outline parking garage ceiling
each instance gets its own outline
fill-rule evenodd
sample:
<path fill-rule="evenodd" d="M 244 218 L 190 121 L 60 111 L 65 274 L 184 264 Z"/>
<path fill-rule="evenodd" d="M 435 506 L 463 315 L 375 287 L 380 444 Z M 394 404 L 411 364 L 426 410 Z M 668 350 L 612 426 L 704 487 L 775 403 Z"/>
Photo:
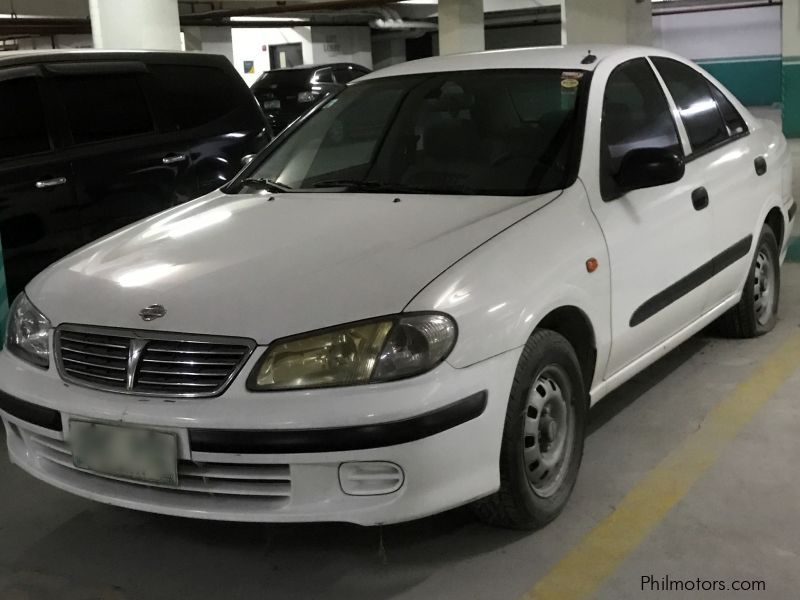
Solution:
<path fill-rule="evenodd" d="M 272 28 L 306 26 L 340 26 L 369 25 L 376 29 L 435 29 L 437 22 L 437 6 L 435 1 L 394 2 L 387 0 L 303 0 L 268 2 L 261 0 L 239 0 L 232 2 L 180 0 L 181 26 L 254 28 Z M 69 0 L 58 5 L 57 14 L 53 14 L 52 3 L 44 3 L 37 0 L 5 0 L 0 6 L 0 37 L 73 34 L 91 34 L 87 2 L 82 0 Z M 526 25 L 552 24 L 561 22 L 560 5 L 556 0 L 531 0 L 528 8 L 505 10 L 503 0 L 487 1 L 486 28 Z M 781 4 L 781 0 L 652 0 L 654 14 L 672 14 L 700 12 Z"/>

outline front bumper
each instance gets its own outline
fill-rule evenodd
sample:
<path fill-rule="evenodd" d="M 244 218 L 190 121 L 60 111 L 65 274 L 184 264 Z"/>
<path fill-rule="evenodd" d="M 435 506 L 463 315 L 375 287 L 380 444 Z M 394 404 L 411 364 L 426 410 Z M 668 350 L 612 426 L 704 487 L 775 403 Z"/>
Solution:
<path fill-rule="evenodd" d="M 37 478 L 69 492 L 109 504 L 170 515 L 220 520 L 265 522 L 344 521 L 367 525 L 405 521 L 440 512 L 492 493 L 499 487 L 498 459 L 508 396 L 520 351 L 512 351 L 464 369 L 455 369 L 445 363 L 427 375 L 399 382 L 359 387 L 260 394 L 247 391 L 238 381 L 220 398 L 188 400 L 131 397 L 84 388 L 63 382 L 52 367 L 46 373 L 4 352 L 0 353 L 0 416 L 5 424 L 10 460 Z M 73 466 L 70 449 L 70 421 L 76 419 L 140 426 L 176 433 L 179 441 L 179 484 L 177 488 L 148 485 L 90 473 Z M 402 484 L 397 491 L 375 495 L 347 495 L 340 484 L 340 465 L 370 461 L 396 465 L 403 470 Z"/>

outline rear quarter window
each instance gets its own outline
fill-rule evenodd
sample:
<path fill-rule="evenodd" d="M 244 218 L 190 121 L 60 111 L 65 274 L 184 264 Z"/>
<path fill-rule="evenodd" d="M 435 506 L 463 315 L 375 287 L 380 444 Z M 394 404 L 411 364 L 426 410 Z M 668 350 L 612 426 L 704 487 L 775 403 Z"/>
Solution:
<path fill-rule="evenodd" d="M 223 117 L 235 108 L 237 92 L 226 73 L 217 67 L 189 65 L 150 64 L 149 68 L 162 90 L 166 111 L 180 130 L 202 126 Z"/>
<path fill-rule="evenodd" d="M 652 57 L 651 59 L 664 81 L 678 108 L 691 143 L 693 154 L 707 152 L 729 139 L 729 132 L 716 101 L 712 94 L 712 85 L 701 74 L 683 63 L 665 57 Z"/>

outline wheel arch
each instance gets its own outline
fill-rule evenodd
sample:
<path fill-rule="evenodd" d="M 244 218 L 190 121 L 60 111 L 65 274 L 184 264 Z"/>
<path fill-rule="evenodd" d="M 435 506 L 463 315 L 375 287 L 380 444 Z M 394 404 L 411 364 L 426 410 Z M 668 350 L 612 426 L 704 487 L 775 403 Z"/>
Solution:
<path fill-rule="evenodd" d="M 765 219 L 764 223 L 770 226 L 777 239 L 777 243 L 779 252 L 783 247 L 785 228 L 784 218 L 781 209 L 776 206 L 770 209 Z"/>
<path fill-rule="evenodd" d="M 575 351 L 580 364 L 587 395 L 592 386 L 597 364 L 597 344 L 595 330 L 587 314 L 579 308 L 573 305 L 565 305 L 552 310 L 541 319 L 534 329 L 547 329 L 560 334 L 568 341 Z"/>

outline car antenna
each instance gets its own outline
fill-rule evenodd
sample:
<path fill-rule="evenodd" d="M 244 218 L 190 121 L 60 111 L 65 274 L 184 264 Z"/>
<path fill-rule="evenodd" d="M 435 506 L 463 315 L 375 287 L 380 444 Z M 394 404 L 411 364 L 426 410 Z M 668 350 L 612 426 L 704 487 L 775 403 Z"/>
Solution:
<path fill-rule="evenodd" d="M 597 59 L 597 57 L 596 56 L 592 54 L 591 50 L 588 50 L 587 56 L 586 56 L 582 59 L 581 64 L 590 64 L 594 63 Z"/>

